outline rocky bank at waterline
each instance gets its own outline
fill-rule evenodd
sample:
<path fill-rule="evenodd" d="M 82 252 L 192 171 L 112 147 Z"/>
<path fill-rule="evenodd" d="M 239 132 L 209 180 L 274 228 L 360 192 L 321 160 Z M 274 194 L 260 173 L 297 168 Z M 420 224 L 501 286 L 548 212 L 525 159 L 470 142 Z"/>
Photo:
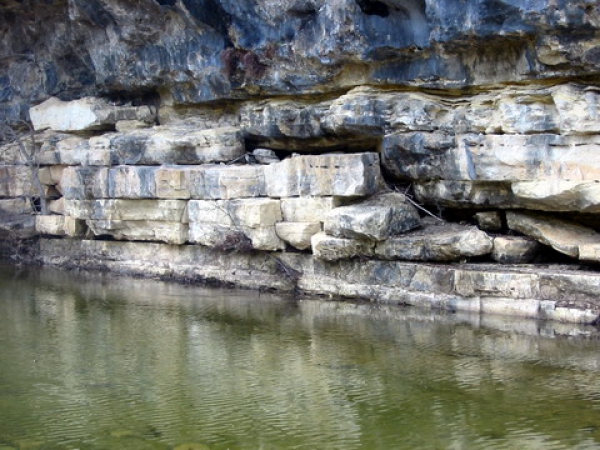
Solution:
<path fill-rule="evenodd" d="M 513 4 L 507 1 L 451 2 L 345 1 L 321 2 L 146 2 L 163 15 L 140 26 L 141 8 L 118 1 L 51 3 L 33 8 L 40 14 L 53 10 L 72 39 L 50 47 L 56 32 L 38 25 L 34 32 L 47 38 L 46 44 L 23 49 L 52 66 L 61 89 L 49 89 L 47 74 L 27 79 L 18 90 L 14 82 L 17 71 L 35 67 L 7 47 L 0 51 L 9 64 L 0 72 L 1 102 L 9 125 L 26 115 L 34 130 L 0 147 L 0 201 L 6 236 L 27 237 L 27 215 L 35 235 L 39 236 L 36 258 L 45 264 L 196 281 L 214 281 L 254 288 L 271 288 L 477 313 L 491 313 L 596 324 L 600 317 L 600 157 L 599 11 L 594 1 Z M 9 41 L 23 32 L 15 18 L 32 19 L 19 3 L 5 0 L 0 5 L 7 13 L 0 30 Z M 68 62 L 91 72 L 90 78 L 63 68 L 65 51 L 76 51 L 85 62 Z M 41 201 L 47 213 L 31 215 L 31 200 Z M 273 24 L 281 10 L 287 12 L 281 29 Z M 257 27 L 251 32 L 239 19 L 244 16 Z M 212 7 L 223 11 L 219 18 L 207 12 Z M 194 39 L 184 45 L 174 37 Z"/>

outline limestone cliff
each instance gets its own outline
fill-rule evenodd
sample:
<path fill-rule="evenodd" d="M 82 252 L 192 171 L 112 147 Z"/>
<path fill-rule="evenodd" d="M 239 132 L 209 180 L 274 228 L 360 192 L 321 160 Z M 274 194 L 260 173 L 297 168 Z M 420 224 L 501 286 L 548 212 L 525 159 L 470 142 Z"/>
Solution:
<path fill-rule="evenodd" d="M 292 289 L 475 312 L 495 312 L 591 323 L 599 319 L 600 203 L 600 4 L 590 0 L 235 0 L 0 0 L 0 117 L 5 130 L 0 155 L 0 209 L 6 215 L 24 213 L 40 201 L 48 210 L 35 218 L 43 262 L 194 279 L 214 279 L 252 287 Z M 21 120 L 30 122 L 34 132 L 19 134 Z"/>

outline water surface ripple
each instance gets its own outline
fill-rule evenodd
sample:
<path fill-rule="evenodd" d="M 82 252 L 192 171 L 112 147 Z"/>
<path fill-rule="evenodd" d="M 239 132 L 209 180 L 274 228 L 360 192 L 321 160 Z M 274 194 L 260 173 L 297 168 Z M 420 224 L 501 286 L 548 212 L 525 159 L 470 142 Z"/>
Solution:
<path fill-rule="evenodd" d="M 500 318 L 447 314 L 366 303 L 338 303 L 316 298 L 291 298 L 256 292 L 204 288 L 102 275 L 81 275 L 38 268 L 19 270 L 0 266 L 0 450 L 23 449 L 170 449 L 186 450 L 264 449 L 600 449 L 600 342 L 598 328 Z"/>

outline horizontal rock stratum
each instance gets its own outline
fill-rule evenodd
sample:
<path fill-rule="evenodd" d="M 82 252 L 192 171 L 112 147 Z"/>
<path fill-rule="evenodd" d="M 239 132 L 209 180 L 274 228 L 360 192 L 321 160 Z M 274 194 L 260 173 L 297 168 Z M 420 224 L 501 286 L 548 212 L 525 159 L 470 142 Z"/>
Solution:
<path fill-rule="evenodd" d="M 446 309 L 588 323 L 600 322 L 600 6 L 588 1 L 440 0 L 299 0 L 60 1 L 0 0 L 0 196 L 4 240 L 23 239 L 29 230 L 40 239 L 37 258 L 44 263 L 197 281 L 210 280 L 257 288 L 284 289 Z"/>

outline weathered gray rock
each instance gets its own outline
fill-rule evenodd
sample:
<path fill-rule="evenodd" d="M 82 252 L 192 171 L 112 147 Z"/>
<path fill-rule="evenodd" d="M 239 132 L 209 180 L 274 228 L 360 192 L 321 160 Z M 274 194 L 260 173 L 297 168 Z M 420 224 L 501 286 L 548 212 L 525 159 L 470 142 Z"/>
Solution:
<path fill-rule="evenodd" d="M 564 136 L 553 134 L 515 135 L 481 135 L 467 134 L 454 136 L 438 133 L 405 133 L 385 136 L 382 146 L 382 165 L 398 180 L 418 180 L 499 181 L 558 180 L 562 179 L 581 180 L 593 180 L 600 179 L 600 163 L 594 158 L 600 148 L 600 136 Z"/>
<path fill-rule="evenodd" d="M 504 221 L 504 215 L 499 211 L 488 211 L 476 213 L 474 216 L 475 221 L 480 229 L 486 231 L 498 231 L 502 229 Z"/>
<path fill-rule="evenodd" d="M 257 165 L 206 165 L 190 172 L 190 196 L 194 199 L 203 199 L 208 200 L 246 198 L 253 197 L 264 197 L 266 194 L 266 186 L 263 166 Z"/>
<path fill-rule="evenodd" d="M 533 239 L 517 236 L 498 236 L 493 239 L 493 243 L 492 258 L 496 261 L 503 264 L 519 264 L 532 262 L 541 249 L 541 244 Z"/>
<path fill-rule="evenodd" d="M 20 197 L 24 196 L 29 197 L 33 195 L 32 175 L 29 168 L 23 165 L 0 165 L 0 197 Z"/>
<path fill-rule="evenodd" d="M 123 166 L 125 165 L 108 169 L 108 198 L 113 198 L 146 199 L 156 198 L 156 188 L 155 177 L 156 167 L 134 166 Z"/>
<path fill-rule="evenodd" d="M 492 207 L 497 208 L 514 208 L 518 207 L 511 188 L 511 183 L 507 182 L 492 182 L 450 181 L 442 180 L 438 181 L 422 182 L 418 181 L 413 184 L 415 195 L 418 201 L 423 204 L 437 206 L 456 208 L 468 208 L 487 209 Z"/>
<path fill-rule="evenodd" d="M 203 130 L 199 130 L 188 127 L 180 127 L 156 127 L 145 143 L 144 152 L 144 163 L 149 164 L 202 164 L 233 161 L 245 154 L 245 147 L 242 130 L 235 127 L 226 127 Z"/>
<path fill-rule="evenodd" d="M 282 219 L 279 201 L 270 199 L 245 199 L 241 200 L 190 200 L 188 208 L 190 227 L 190 242 L 213 247 L 222 247 L 226 249 L 247 250 L 245 241 L 249 240 L 252 248 L 271 251 L 285 248 L 285 243 L 278 237 L 274 225 Z"/>
<path fill-rule="evenodd" d="M 542 243 L 550 246 L 562 253 L 571 257 L 595 261 L 599 260 L 600 253 L 596 256 L 595 248 L 600 248 L 600 235 L 592 229 L 570 221 L 558 219 L 551 216 L 536 213 L 524 212 L 508 211 L 506 215 L 507 217 L 507 224 L 509 228 L 531 237 Z"/>
<path fill-rule="evenodd" d="M 65 200 L 65 214 L 79 219 L 92 220 L 125 221 L 159 221 L 188 223 L 187 208 L 187 202 L 184 200 L 138 200 L 116 199 L 106 199 L 102 200 Z"/>
<path fill-rule="evenodd" d="M 9 215 L 18 215 L 27 214 L 32 212 L 32 207 L 31 202 L 27 199 L 22 197 L 18 198 L 0 199 L 0 211 L 4 216 Z"/>
<path fill-rule="evenodd" d="M 37 232 L 43 235 L 63 236 L 74 237 L 81 237 L 84 235 L 87 228 L 84 221 L 76 219 L 77 218 L 58 215 L 37 215 L 35 218 L 35 227 Z"/>
<path fill-rule="evenodd" d="M 327 213 L 324 218 L 324 231 L 331 236 L 342 237 L 353 239 L 369 239 L 381 242 L 391 236 L 397 235 L 418 227 L 421 223 L 418 211 L 406 198 L 403 194 L 391 192 L 374 196 L 360 203 L 336 208 Z"/>
<path fill-rule="evenodd" d="M 258 148 L 252 151 L 252 155 L 256 161 L 260 164 L 266 165 L 279 162 L 280 160 L 279 158 L 273 150 L 269 149 Z"/>
<path fill-rule="evenodd" d="M 312 235 L 311 242 L 312 253 L 319 260 L 333 261 L 343 259 L 349 259 L 357 257 L 373 257 L 375 241 L 344 238 L 331 236 L 323 232 Z"/>
<path fill-rule="evenodd" d="M 334 208 L 340 206 L 341 202 L 339 198 L 335 197 L 295 197 L 291 198 L 281 198 L 281 208 L 283 220 L 287 222 L 319 222 L 323 221 L 326 214 Z"/>
<path fill-rule="evenodd" d="M 381 259 L 421 261 L 451 261 L 489 254 L 493 247 L 492 241 L 486 233 L 474 227 L 455 224 L 436 222 L 432 220 L 423 220 L 423 229 L 411 232 L 401 236 L 395 236 L 377 244 L 375 248 L 375 255 Z"/>
<path fill-rule="evenodd" d="M 305 250 L 311 247 L 311 238 L 322 230 L 322 226 L 320 222 L 279 222 L 275 224 L 275 230 L 279 238 L 296 248 L 301 250 Z"/>
<path fill-rule="evenodd" d="M 169 244 L 180 245 L 184 244 L 188 239 L 189 232 L 188 225 L 180 222 L 153 221 L 139 220 L 86 220 L 86 223 L 95 236 L 102 236 L 107 235 L 118 240 L 141 241 L 151 241 L 164 242 Z"/>
<path fill-rule="evenodd" d="M 109 169 L 105 167 L 68 167 L 63 172 L 60 184 L 60 189 L 66 199 L 78 199 L 76 200 L 107 198 L 109 197 Z"/>
<path fill-rule="evenodd" d="M 84 131 L 106 129 L 113 127 L 118 120 L 137 120 L 150 123 L 155 121 L 155 115 L 149 107 L 116 106 L 103 99 L 97 98 L 87 98 L 66 102 L 53 97 L 38 105 L 31 107 L 30 112 L 30 117 L 35 130 L 51 129 L 58 131 L 80 132 Z"/>
<path fill-rule="evenodd" d="M 296 155 L 279 163 L 269 165 L 264 167 L 267 195 L 274 198 L 304 196 L 337 196 L 344 197 L 367 196 L 374 194 L 379 190 L 382 181 L 378 155 L 374 153 L 353 154 Z"/>

